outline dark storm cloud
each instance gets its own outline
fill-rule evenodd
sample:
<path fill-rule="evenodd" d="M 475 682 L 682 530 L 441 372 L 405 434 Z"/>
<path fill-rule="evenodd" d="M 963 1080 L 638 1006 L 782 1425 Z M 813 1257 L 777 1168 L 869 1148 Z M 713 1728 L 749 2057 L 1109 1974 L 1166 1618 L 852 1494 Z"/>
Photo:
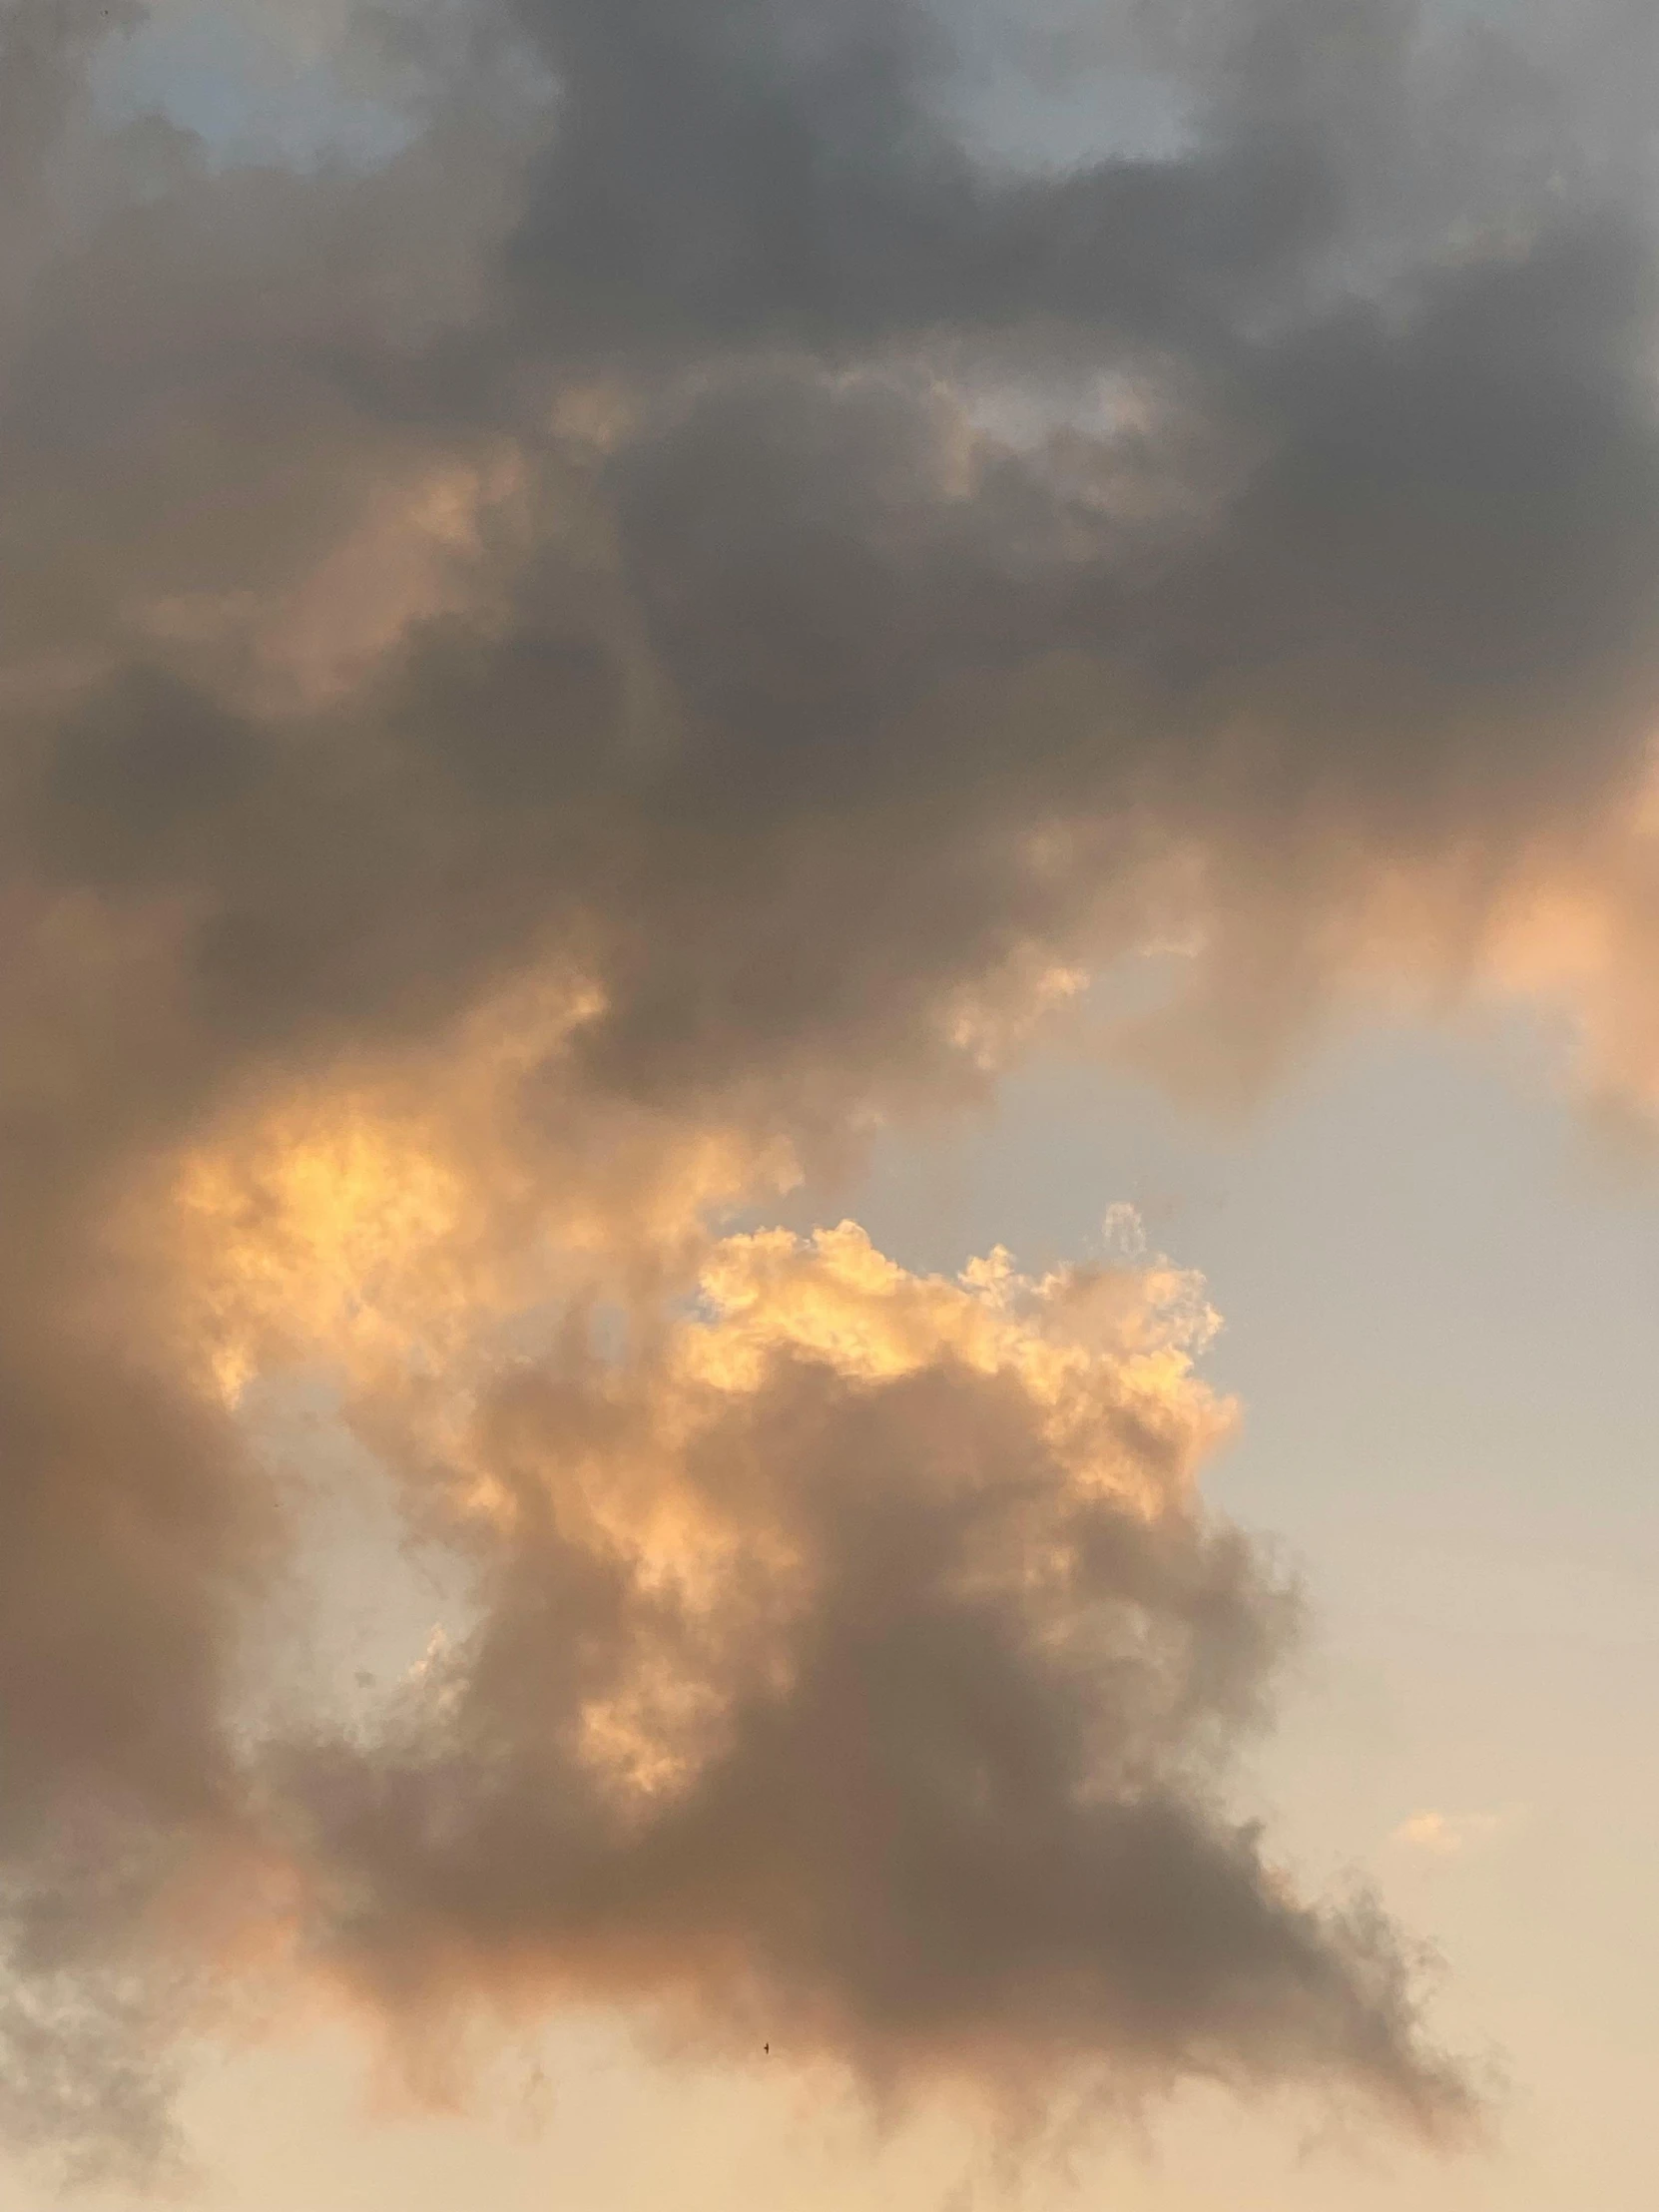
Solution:
<path fill-rule="evenodd" d="M 182 1159 L 244 1173 L 246 1129 L 396 1063 L 489 1246 L 573 1244 L 604 1288 L 679 1287 L 684 1227 L 615 1195 L 686 1181 L 685 1209 L 743 1198 L 778 1145 L 833 1165 L 870 1122 L 981 1086 L 1058 970 L 1191 935 L 1195 1005 L 1134 1045 L 1207 1097 L 1262 1079 L 1377 943 L 1382 892 L 1419 896 L 1429 920 L 1399 955 L 1432 979 L 1478 958 L 1516 886 L 1596 883 L 1610 956 L 1583 988 L 1639 1012 L 1653 904 L 1633 814 L 1653 718 L 1659 530 L 1645 124 L 1627 95 L 1648 31 L 1613 7 L 1479 31 L 1388 0 L 1102 14 L 1092 64 L 1158 73 L 1184 118 L 1167 156 L 1023 169 L 962 135 L 951 10 L 776 0 L 341 9 L 353 60 L 418 126 L 375 170 L 213 167 L 180 129 L 101 123 L 76 73 L 105 30 L 100 11 L 8 9 L 0 403 L 0 1178 L 10 1239 L 0 1289 L 6 1834 L 20 1894 L 55 1896 L 54 1852 L 90 1797 L 138 1855 L 247 1850 L 266 1818 L 359 1900 L 352 1931 L 322 1912 L 329 1954 L 385 1991 L 424 1987 L 459 1947 L 494 1985 L 516 1943 L 560 1985 L 691 1998 L 719 2033 L 756 1986 L 806 2007 L 813 2044 L 881 2075 L 1045 2065 L 1061 2045 L 1129 2073 L 1346 2076 L 1427 2114 L 1458 2094 L 1417 2033 L 1391 1934 L 1288 1901 L 1188 1756 L 1257 1679 L 1278 1599 L 1184 1503 L 1157 1536 L 1109 1505 L 1076 1506 L 1077 1600 L 1110 1621 L 1133 1603 L 1207 1667 L 1204 1696 L 1165 1712 L 1132 1674 L 1049 1667 L 1013 1597 L 969 1601 L 949 1572 L 994 1526 L 914 1485 L 915 1467 L 953 1457 L 1016 1497 L 1048 1478 L 1021 1407 L 938 1361 L 876 1396 L 781 1371 L 731 1434 L 772 1487 L 758 1514 L 819 1570 L 783 1638 L 789 1690 L 721 1678 L 727 1733 L 675 1805 L 624 1837 L 553 1748 L 584 1668 L 621 1668 L 640 1636 L 639 1595 L 598 1550 L 530 1533 L 490 1564 L 494 1600 L 454 1706 L 476 1734 L 298 1761 L 285 1808 L 238 1731 L 235 1668 L 275 1516 L 190 1330 L 235 1304 L 201 1254 L 182 1285 L 162 1192 Z M 522 1047 L 509 1106 L 480 1107 L 457 1036 L 544 974 L 587 994 L 554 1045 Z M 241 1296 L 295 1306 L 324 1239 L 266 1194 L 236 1210 Z M 1091 1760 L 1144 1738 L 1140 1779 L 1090 1798 Z M 385 1283 L 347 1248 L 340 1314 L 372 1309 Z M 549 1402 L 579 1433 L 592 1397 Z"/>
<path fill-rule="evenodd" d="M 604 345 L 660 337 L 719 343 L 792 336 L 841 353 L 895 332 L 992 327 L 1039 317 L 1081 322 L 1143 337 L 1213 324 L 1221 304 L 1262 285 L 1326 227 L 1326 173 L 1308 148 L 1253 140 L 1169 164 L 1109 162 L 1050 184 L 997 175 L 974 164 L 927 98 L 949 57 L 942 29 L 913 8 L 730 6 L 690 12 L 650 0 L 618 9 L 556 4 L 520 10 L 560 84 L 565 107 L 515 246 L 514 274 L 544 312 L 551 341 Z"/>

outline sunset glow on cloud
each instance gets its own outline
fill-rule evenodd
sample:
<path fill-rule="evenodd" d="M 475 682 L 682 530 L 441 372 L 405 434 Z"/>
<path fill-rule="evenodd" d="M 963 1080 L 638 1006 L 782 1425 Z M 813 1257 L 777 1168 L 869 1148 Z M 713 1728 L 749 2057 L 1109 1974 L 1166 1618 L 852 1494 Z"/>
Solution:
<path fill-rule="evenodd" d="M 475 2084 L 513 2039 L 636 2036 L 633 2133 L 696 2079 L 793 2084 L 894 2130 L 988 2130 L 987 2202 L 1225 2091 L 1250 2126 L 1354 2132 L 1443 2174 L 1504 2154 L 1498 2039 L 1432 1957 L 1436 1898 L 1560 1837 L 1495 1780 L 1413 1770 L 1374 1809 L 1362 1728 L 1271 1784 L 1275 1713 L 1297 1698 L 1323 1596 L 1217 1474 L 1255 1408 L 1230 1382 L 1204 1227 L 1141 1218 L 1130 1185 L 1066 1193 L 1066 1256 L 1017 1212 L 940 1265 L 871 1217 L 892 1159 L 912 1197 L 966 1129 L 1039 1183 L 1044 1142 L 997 1118 L 1031 1072 L 1066 1067 L 1102 1121 L 1150 1095 L 1160 1128 L 1260 1130 L 1339 1039 L 1519 1029 L 1550 1044 L 1514 1089 L 1639 1178 L 1659 1119 L 1659 415 L 1652 110 L 1659 50 L 1641 9 L 1423 0 L 0 0 L 0 2127 L 30 2189 L 224 2187 L 192 2112 L 214 2070 L 338 2033 L 489 2139 Z M 1287 1400 L 1328 1407 L 1367 1371 L 1413 1403 L 1419 1379 L 1361 1319 L 1385 1187 L 1332 1276 L 1333 1342 L 1286 1355 Z M 1571 1362 L 1510 1352 L 1480 1317 L 1519 1295 L 1490 1225 L 1471 1238 L 1464 1400 L 1500 1418 Z M 1293 1201 L 1229 1279 L 1284 1283 L 1332 1226 Z M 1297 1803 L 1367 1801 L 1347 1865 L 1313 1864 Z M 812 2153 L 798 2185 L 865 2202 L 879 2159 Z M 1548 1544 L 1494 1513 L 1489 1558 L 1524 1579 Z M 1600 1371 L 1583 1384 L 1582 1464 L 1611 1464 Z M 1342 1496 L 1359 1415 L 1305 1481 Z M 1146 2212 L 1223 2202 L 1142 2177 Z M 1399 1544 L 1436 1539 L 1378 1483 Z M 900 2198 L 944 2202 L 946 2153 Z"/>

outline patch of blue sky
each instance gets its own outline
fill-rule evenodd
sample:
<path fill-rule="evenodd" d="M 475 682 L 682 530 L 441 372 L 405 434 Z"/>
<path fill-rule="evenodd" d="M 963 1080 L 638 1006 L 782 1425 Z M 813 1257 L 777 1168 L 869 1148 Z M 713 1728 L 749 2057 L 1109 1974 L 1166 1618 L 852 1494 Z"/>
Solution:
<path fill-rule="evenodd" d="M 192 0 L 187 4 L 159 9 L 133 33 L 107 40 L 94 63 L 94 97 L 101 116 L 114 125 L 157 115 L 197 138 L 217 166 L 270 162 L 300 169 L 335 163 L 369 170 L 393 158 L 412 137 L 413 125 L 394 105 L 347 84 L 327 40 L 286 34 L 250 10 Z"/>
<path fill-rule="evenodd" d="M 980 157 L 1034 174 L 1065 172 L 1110 160 L 1155 161 L 1176 158 L 1193 144 L 1194 126 L 1189 89 L 1156 68 L 1122 8 L 1094 0 L 934 0 L 934 13 L 958 66 L 946 105 L 963 139 Z"/>
<path fill-rule="evenodd" d="M 1060 82 L 1033 74 L 1014 61 L 988 62 L 961 80 L 950 108 L 962 136 L 979 156 L 1033 174 L 1063 173 L 1108 161 L 1167 161 L 1178 157 L 1190 146 L 1193 135 L 1181 87 L 1149 72 L 1085 69 Z"/>

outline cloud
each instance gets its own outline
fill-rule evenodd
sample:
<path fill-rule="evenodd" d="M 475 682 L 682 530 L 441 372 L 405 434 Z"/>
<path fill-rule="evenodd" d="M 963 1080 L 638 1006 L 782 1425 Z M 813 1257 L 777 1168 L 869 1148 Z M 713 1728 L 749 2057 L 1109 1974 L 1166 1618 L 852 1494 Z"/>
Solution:
<path fill-rule="evenodd" d="M 912 1284 L 857 1247 L 723 1243 L 721 1215 L 850 1168 L 873 1127 L 976 1100 L 1095 972 L 1154 944 L 1187 946 L 1183 991 L 1110 1044 L 1206 1105 L 1248 1099 L 1347 993 L 1520 992 L 1577 1023 L 1585 1089 L 1639 1119 L 1654 1103 L 1652 756 L 1659 524 L 1645 23 L 1620 6 L 1518 11 L 1502 34 L 1397 0 L 1101 10 L 1077 66 L 1158 80 L 1179 123 L 1147 154 L 1025 166 L 965 142 L 953 10 L 888 0 L 421 0 L 319 11 L 313 57 L 400 124 L 353 161 L 249 159 L 93 93 L 107 11 L 15 1 L 0 13 L 6 175 L 0 253 L 0 1379 L 4 1869 L 42 1936 L 13 1949 L 39 1988 L 109 1989 L 110 2049 L 148 2050 L 225 1949 L 180 1901 L 273 1865 L 334 1972 L 403 2015 L 475 1976 L 685 2006 L 713 2034 L 788 2002 L 801 2040 L 876 2080 L 1020 2079 L 1022 2066 L 1352 2078 L 1422 2115 L 1457 2097 L 1414 2025 L 1399 1939 L 1381 1922 L 1294 1903 L 1201 1760 L 1258 1706 L 1284 1612 L 1247 1543 L 1208 1523 L 1185 1487 L 1206 1418 L 1142 1271 L 1040 1291 Z M 260 1408 L 325 1382 L 384 1461 L 410 1526 L 476 1576 L 479 1620 L 441 1672 L 468 1727 L 399 1707 L 379 1741 L 254 1728 L 248 1679 L 301 1531 Z M 135 2135 L 127 2074 L 87 2063 L 116 2139 Z M 134 1878 L 96 1911 L 88 1819 Z M 626 1358 L 581 1353 L 584 1311 L 626 1326 Z M 878 1649 L 903 1697 L 867 1693 Z"/>
<path fill-rule="evenodd" d="M 1221 1789 L 1227 1750 L 1255 1721 L 1296 1606 L 1251 1544 L 1201 1510 L 1196 1465 L 1229 1420 L 1189 1368 L 1211 1320 L 1193 1283 L 1170 1273 L 1071 1273 L 1026 1283 L 997 1255 L 954 1283 L 905 1275 L 848 1223 L 806 1244 L 779 1233 L 726 1240 L 709 1257 L 698 1310 L 635 1358 L 604 1362 L 571 1338 L 561 1356 L 502 1371 L 437 1472 L 478 1553 L 483 1617 L 468 1642 L 432 1660 L 373 1746 L 325 1735 L 280 1750 L 280 1798 L 303 1822 L 295 1851 L 313 1889 L 313 1953 L 384 2010 L 411 2020 L 448 1999 L 544 1990 L 659 2009 L 698 2046 L 840 2061 L 887 2096 L 952 2081 L 1008 2105 L 1095 2075 L 1121 2093 L 1201 2072 L 1244 2083 L 1299 2076 L 1364 2091 L 1428 2128 L 1468 2116 L 1462 2079 L 1420 2037 L 1411 1961 L 1378 1916 L 1300 1903 Z"/>
<path fill-rule="evenodd" d="M 1390 1841 L 1402 1847 L 1438 1857 L 1454 1857 L 1482 1847 L 1513 1823 L 1514 1814 L 1484 1813 L 1451 1816 L 1429 1809 L 1411 1816 L 1394 1831 Z"/>

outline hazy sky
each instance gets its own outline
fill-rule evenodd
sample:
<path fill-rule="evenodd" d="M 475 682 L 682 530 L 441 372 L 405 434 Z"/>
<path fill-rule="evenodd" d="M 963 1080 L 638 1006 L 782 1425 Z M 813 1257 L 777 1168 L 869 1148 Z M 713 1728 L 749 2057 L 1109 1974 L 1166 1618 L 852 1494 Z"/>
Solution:
<path fill-rule="evenodd" d="M 11 2200 L 116 2207 L 187 2188 L 212 2212 L 336 2208 L 1122 2205 L 1129 2212 L 1646 2212 L 1656 1803 L 1652 1328 L 1659 1301 L 1659 899 L 1656 29 L 1643 8 L 1352 0 L 7 0 L 0 46 L 0 2108 Z"/>

